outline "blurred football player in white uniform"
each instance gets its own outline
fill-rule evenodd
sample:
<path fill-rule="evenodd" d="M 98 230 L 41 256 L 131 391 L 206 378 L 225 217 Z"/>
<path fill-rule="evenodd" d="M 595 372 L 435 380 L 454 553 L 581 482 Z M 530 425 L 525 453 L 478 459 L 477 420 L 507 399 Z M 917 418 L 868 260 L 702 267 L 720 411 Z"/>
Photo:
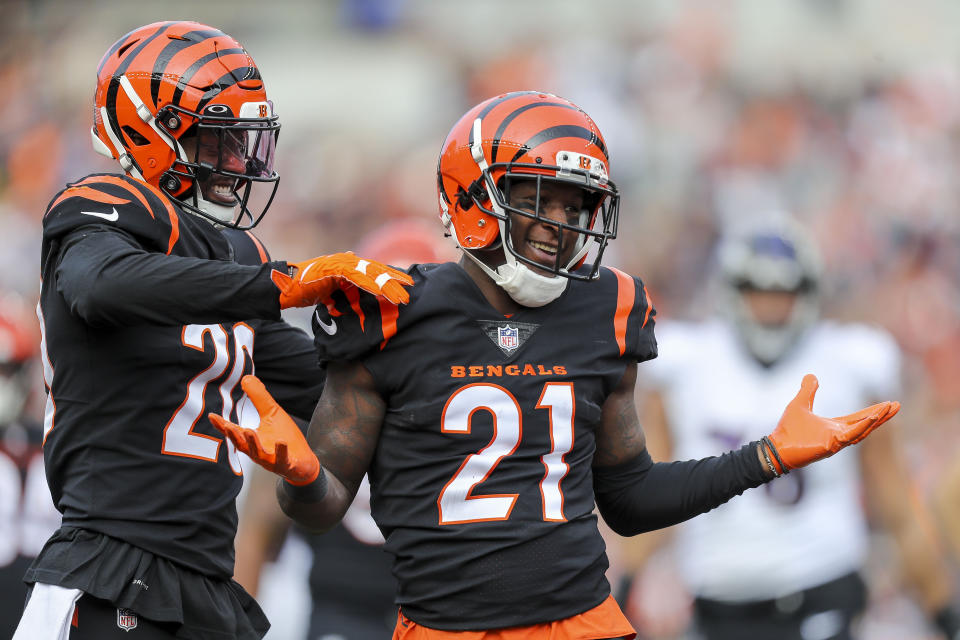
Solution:
<path fill-rule="evenodd" d="M 675 556 L 683 586 L 690 592 L 695 629 L 707 640 L 755 638 L 818 640 L 850 638 L 868 597 L 861 573 L 869 550 L 869 530 L 863 501 L 898 544 L 903 557 L 902 570 L 926 613 L 952 635 L 951 582 L 925 526 L 926 515 L 911 494 L 910 480 L 898 453 L 896 426 L 817 465 L 793 471 L 734 501 L 677 527 Z M 646 368 L 648 392 L 642 400 L 649 449 L 669 460 L 698 458 L 727 450 L 759 436 L 794 392 L 796 378 L 812 371 L 823 383 L 814 408 L 821 415 L 841 415 L 878 398 L 899 396 L 900 351 L 891 336 L 880 329 L 861 324 L 838 324 L 820 319 L 821 264 L 813 242 L 793 220 L 781 217 L 748 224 L 721 243 L 719 257 L 723 294 L 720 315 L 700 323 L 659 322 L 660 357 Z"/>

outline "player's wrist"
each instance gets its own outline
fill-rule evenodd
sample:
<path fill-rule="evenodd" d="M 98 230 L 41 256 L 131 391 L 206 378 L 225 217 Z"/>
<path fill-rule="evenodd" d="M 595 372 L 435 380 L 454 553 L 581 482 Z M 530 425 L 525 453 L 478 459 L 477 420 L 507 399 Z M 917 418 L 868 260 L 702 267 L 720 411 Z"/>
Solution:
<path fill-rule="evenodd" d="M 285 478 L 279 480 L 282 492 L 294 502 L 303 503 L 317 503 L 322 501 L 326 496 L 328 489 L 328 485 L 326 475 L 321 466 L 315 479 L 305 484 L 294 484 Z"/>
<path fill-rule="evenodd" d="M 766 465 L 776 478 L 789 472 L 790 467 L 785 464 L 781 455 L 770 436 L 764 436 L 760 441 L 760 448 Z"/>

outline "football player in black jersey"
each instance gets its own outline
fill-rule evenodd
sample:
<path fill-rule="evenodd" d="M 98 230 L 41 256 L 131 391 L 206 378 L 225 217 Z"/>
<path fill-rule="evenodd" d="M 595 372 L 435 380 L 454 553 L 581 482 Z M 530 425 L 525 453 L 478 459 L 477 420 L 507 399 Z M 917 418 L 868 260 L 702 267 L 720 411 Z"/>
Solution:
<path fill-rule="evenodd" d="M 463 252 L 460 262 L 414 266 L 410 304 L 401 307 L 353 292 L 335 293 L 332 305 L 318 306 L 314 319 L 315 344 L 329 364 L 327 382 L 306 439 L 253 375 L 241 382 L 262 416 L 259 432 L 244 428 L 211 414 L 211 421 L 255 460 L 281 476 L 277 495 L 286 513 L 309 529 L 325 530 L 342 518 L 366 471 L 370 476 L 372 513 L 394 558 L 399 613 L 394 639 L 547 637 L 577 639 L 633 637 L 634 632 L 609 593 L 605 548 L 597 527 L 595 505 L 613 530 L 625 536 L 670 525 L 704 512 L 773 477 L 826 456 L 862 438 L 900 409 L 897 402 L 884 402 L 840 418 L 824 419 L 811 412 L 816 379 L 809 375 L 769 436 L 721 456 L 692 461 L 653 464 L 633 405 L 637 363 L 655 357 L 654 311 L 642 281 L 600 263 L 606 243 L 616 236 L 619 194 L 610 178 L 606 144 L 593 119 L 569 101 L 543 92 L 515 92 L 491 98 L 468 111 L 447 136 L 437 165 L 441 218 Z"/>
<path fill-rule="evenodd" d="M 256 371 L 290 414 L 308 417 L 322 388 L 323 372 L 307 335 L 280 320 L 281 308 L 321 304 L 336 288 L 363 289 L 392 303 L 406 302 L 410 276 L 345 252 L 298 263 L 274 262 L 249 230 L 263 217 L 279 181 L 272 164 L 279 123 L 254 62 L 238 42 L 215 28 L 192 22 L 159 22 L 133 30 L 110 47 L 99 64 L 92 135 L 95 149 L 117 159 L 125 174 L 93 174 L 73 183 L 53 198 L 43 219 L 40 307 L 44 377 L 48 392 L 44 422 L 44 451 L 48 484 L 63 521 L 24 576 L 32 589 L 15 638 L 123 638 L 134 627 L 141 638 L 261 638 L 269 625 L 253 599 L 233 579 L 236 498 L 243 480 L 238 453 L 205 419 L 209 411 L 242 421 L 245 399 L 238 383 L 243 375 Z M 251 212 L 251 192 L 267 187 L 261 211 Z"/>

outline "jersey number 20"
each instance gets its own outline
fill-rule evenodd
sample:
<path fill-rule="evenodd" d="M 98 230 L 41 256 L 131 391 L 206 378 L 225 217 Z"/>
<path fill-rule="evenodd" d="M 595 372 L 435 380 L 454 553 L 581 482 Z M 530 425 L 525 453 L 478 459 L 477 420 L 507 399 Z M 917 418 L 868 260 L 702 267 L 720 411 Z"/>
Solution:
<path fill-rule="evenodd" d="M 217 461 L 221 438 L 194 432 L 193 428 L 204 414 L 206 390 L 208 383 L 222 376 L 233 358 L 233 368 L 219 387 L 222 404 L 221 416 L 229 420 L 234 408 L 233 391 L 242 376 L 246 360 L 252 358 L 254 331 L 245 323 L 236 323 L 232 329 L 232 341 L 224 327 L 218 324 L 206 325 L 187 325 L 183 327 L 182 340 L 184 346 L 201 351 L 205 351 L 204 335 L 209 335 L 213 346 L 213 362 L 188 383 L 186 396 L 164 429 L 162 449 L 163 454 Z M 241 471 L 240 462 L 233 443 L 227 440 L 229 462 L 233 471 L 239 475 Z"/>

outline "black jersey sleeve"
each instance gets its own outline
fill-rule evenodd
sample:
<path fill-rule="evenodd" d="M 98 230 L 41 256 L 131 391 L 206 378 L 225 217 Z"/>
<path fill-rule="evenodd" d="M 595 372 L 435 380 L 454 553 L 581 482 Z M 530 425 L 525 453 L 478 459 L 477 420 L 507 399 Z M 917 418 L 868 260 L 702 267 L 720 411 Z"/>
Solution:
<path fill-rule="evenodd" d="M 179 240 L 181 223 L 177 207 L 170 198 L 151 185 L 127 176 L 108 174 L 94 174 L 69 185 L 51 200 L 43 219 L 43 237 L 45 250 L 56 251 L 60 241 L 75 230 L 93 224 L 100 224 L 125 232 L 147 251 L 170 254 Z"/>
<path fill-rule="evenodd" d="M 71 311 L 92 325 L 169 324 L 215 323 L 255 318 L 280 319 L 279 296 L 269 275 L 273 269 L 284 267 L 270 263 L 255 267 L 222 261 L 169 255 L 146 251 L 129 235 L 121 231 L 97 225 L 78 229 L 64 239 L 55 275 L 56 287 Z"/>
<path fill-rule="evenodd" d="M 264 321 L 258 326 L 253 356 L 256 374 L 276 401 L 292 416 L 308 421 L 320 397 L 325 379 L 325 368 L 318 358 L 309 335 L 304 331 L 282 321 Z M 231 245 L 235 261 L 241 264 L 255 266 L 269 262 L 270 256 L 266 247 L 252 232 L 225 228 L 220 231 Z"/>
<path fill-rule="evenodd" d="M 594 467 L 593 473 L 596 504 L 606 523 L 619 535 L 629 536 L 674 525 L 715 508 L 747 490 L 769 481 L 757 457 L 757 441 L 753 441 L 736 450 L 721 455 L 695 460 L 654 463 L 646 451 L 626 462 L 612 467 Z"/>
<path fill-rule="evenodd" d="M 234 260 L 240 264 L 249 265 L 260 265 L 271 261 L 270 254 L 265 246 L 251 231 L 228 228 L 224 228 L 220 231 L 227 239 L 234 251 Z"/>
<path fill-rule="evenodd" d="M 96 173 L 68 186 L 51 201 L 43 220 L 42 267 L 47 286 L 53 286 L 64 298 L 71 312 L 93 325 L 209 323 L 250 319 L 280 319 L 280 308 L 276 287 L 270 278 L 272 269 L 286 269 L 286 262 L 246 267 L 231 261 L 226 254 L 223 260 L 186 256 L 178 244 L 190 221 L 181 221 L 176 203 L 153 186 L 126 176 Z"/>
<path fill-rule="evenodd" d="M 613 268 L 603 269 L 616 277 L 616 307 L 614 312 L 613 325 L 615 339 L 620 355 L 637 362 L 641 362 L 655 358 L 657 354 L 657 345 L 654 333 L 656 311 L 644 284 L 640 279 Z"/>
<path fill-rule="evenodd" d="M 415 285 L 411 292 L 411 301 L 406 305 L 400 306 L 351 286 L 335 292 L 329 304 L 317 306 L 312 318 L 312 325 L 315 346 L 322 360 L 333 361 L 355 360 L 382 349 L 397 332 L 398 328 L 412 306 L 416 295 L 416 284 L 419 277 L 414 265 L 408 272 L 414 277 Z"/>

